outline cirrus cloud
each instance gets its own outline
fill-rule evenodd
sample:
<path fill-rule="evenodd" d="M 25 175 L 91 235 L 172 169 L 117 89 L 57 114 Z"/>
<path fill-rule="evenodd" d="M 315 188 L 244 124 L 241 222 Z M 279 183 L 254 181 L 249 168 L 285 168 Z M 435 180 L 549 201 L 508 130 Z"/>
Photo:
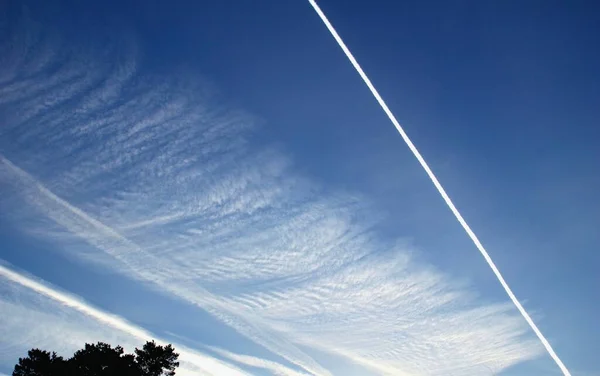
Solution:
<path fill-rule="evenodd" d="M 330 375 L 336 372 L 315 359 L 315 352 L 334 354 L 359 368 L 386 375 L 478 375 L 487 370 L 499 371 L 541 355 L 541 347 L 526 334 L 528 329 L 508 304 L 483 302 L 471 288 L 457 285 L 448 275 L 412 260 L 402 239 L 386 240 L 375 230 L 378 214 L 370 211 L 367 198 L 345 192 L 327 192 L 320 184 L 298 173 L 286 151 L 251 141 L 252 132 L 257 132 L 254 116 L 222 106 L 201 81 L 187 77 L 157 77 L 143 71 L 135 42 L 111 44 L 102 55 L 58 44 L 34 34 L 4 57 L 0 82 L 0 112 L 6 120 L 0 131 L 0 183 L 9 192 L 0 199 L 2 210 L 20 230 L 56 243 L 61 252 L 118 273 L 172 297 L 193 304 L 293 365 L 293 369 L 268 360 L 218 350 L 225 358 L 280 374 Z M 17 313 L 19 306 L 11 303 L 10 310 Z M 72 245 L 83 239 L 88 246 Z M 10 320 L 5 327 L 18 327 Z"/>

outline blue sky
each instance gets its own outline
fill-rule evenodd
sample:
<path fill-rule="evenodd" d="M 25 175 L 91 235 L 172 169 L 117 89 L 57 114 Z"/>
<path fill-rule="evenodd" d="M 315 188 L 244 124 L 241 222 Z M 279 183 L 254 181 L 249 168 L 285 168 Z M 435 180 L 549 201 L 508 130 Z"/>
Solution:
<path fill-rule="evenodd" d="M 559 371 L 510 302 L 489 269 L 307 1 L 129 2 L 7 1 L 0 7 L 0 311 L 0 373 L 10 374 L 16 359 L 33 346 L 69 353 L 86 342 L 102 340 L 132 348 L 150 337 L 174 344 L 182 354 L 181 374 L 246 375 L 560 375 Z M 322 7 L 485 245 L 511 286 L 574 375 L 598 375 L 598 318 L 600 177 L 597 171 L 600 104 L 598 8 L 590 2 L 406 2 L 321 0 Z"/>

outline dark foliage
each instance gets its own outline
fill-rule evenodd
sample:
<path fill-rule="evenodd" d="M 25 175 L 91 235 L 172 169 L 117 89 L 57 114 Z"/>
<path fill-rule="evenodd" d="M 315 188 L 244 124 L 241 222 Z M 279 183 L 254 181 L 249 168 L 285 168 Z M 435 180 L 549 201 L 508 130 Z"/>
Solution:
<path fill-rule="evenodd" d="M 152 341 L 145 344 L 141 350 L 136 348 L 135 353 L 135 360 L 142 372 L 142 375 L 153 376 L 159 376 L 163 375 L 167 376 L 171 376 L 175 375 L 175 369 L 179 366 L 178 355 L 170 344 L 166 346 L 161 346 Z"/>
<path fill-rule="evenodd" d="M 113 347 L 108 344 L 100 342 L 96 344 L 86 344 L 84 348 L 76 352 L 71 358 L 66 360 L 55 353 L 36 349 L 29 350 L 27 358 L 20 358 L 13 372 L 12 376 L 175 376 L 175 369 L 179 366 L 178 355 L 171 345 L 161 346 L 152 341 L 145 344 L 142 349 L 135 348 L 135 354 L 126 354 L 121 346 Z"/>
<path fill-rule="evenodd" d="M 63 376 L 65 373 L 66 362 L 62 357 L 57 356 L 55 352 L 52 353 L 38 349 L 33 349 L 28 352 L 28 356 L 25 358 L 20 358 L 17 365 L 16 364 L 12 376 Z"/>

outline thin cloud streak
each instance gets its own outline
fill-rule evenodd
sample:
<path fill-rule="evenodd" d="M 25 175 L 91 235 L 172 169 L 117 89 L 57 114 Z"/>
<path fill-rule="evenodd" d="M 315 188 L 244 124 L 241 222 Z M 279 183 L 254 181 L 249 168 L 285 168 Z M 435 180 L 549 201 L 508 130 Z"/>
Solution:
<path fill-rule="evenodd" d="M 93 218 L 83 211 L 57 196 L 27 173 L 0 154 L 0 169 L 12 174 L 11 183 L 16 184 L 22 193 L 33 200 L 28 202 L 39 211 L 44 213 L 55 222 L 77 236 L 84 239 L 92 245 L 104 251 L 118 262 L 118 264 L 111 263 L 112 268 L 120 269 L 125 275 L 145 281 L 153 282 L 155 287 L 172 294 L 201 307 L 227 323 L 229 325 L 292 362 L 316 374 L 329 375 L 328 371 L 321 367 L 293 346 L 276 338 L 271 338 L 252 323 L 252 316 L 240 317 L 234 308 L 229 306 L 227 302 L 198 285 L 191 286 L 177 285 L 177 279 L 197 273 L 184 270 L 168 259 L 156 257 L 109 226 Z"/>
<path fill-rule="evenodd" d="M 236 354 L 223 349 L 212 347 L 208 347 L 213 351 L 223 357 L 235 362 L 254 367 L 273 371 L 273 375 L 284 376 L 306 376 L 310 374 L 294 371 L 276 362 L 271 361 L 251 356 L 240 354 Z"/>
<path fill-rule="evenodd" d="M 12 270 L 5 266 L 0 264 L 0 277 L 31 290 L 60 304 L 63 306 L 81 313 L 109 328 L 113 329 L 126 334 L 133 338 L 137 342 L 141 342 L 154 339 L 161 343 L 167 343 L 169 342 L 158 338 L 149 332 L 126 321 L 120 317 L 103 311 L 92 306 L 86 303 L 82 300 L 72 295 L 62 292 L 40 282 Z M 249 375 L 247 373 L 238 368 L 192 350 L 178 344 L 174 344 L 180 354 L 180 359 L 184 366 L 191 366 L 212 375 L 227 375 L 236 376 Z M 56 322 L 49 322 L 49 326 L 56 325 Z M 184 368 L 183 373 L 187 373 Z M 12 313 L 8 310 L 7 314 Z"/>
<path fill-rule="evenodd" d="M 366 74 L 360 66 L 333 26 L 319 7 L 315 0 L 308 0 L 314 9 L 363 80 L 371 92 L 399 133 L 409 148 L 421 165 L 445 202 L 465 231 L 482 255 L 507 294 L 520 313 L 542 343 L 548 353 L 562 371 L 565 376 L 571 376 L 570 372 L 556 353 L 549 342 L 538 327 L 514 294 L 484 247 L 460 213 L 443 187 L 418 150 L 408 136 L 374 86 Z"/>
<path fill-rule="evenodd" d="M 223 375 L 240 376 L 252 374 L 239 368 L 181 344 L 171 342 L 160 338 L 148 331 L 127 321 L 121 317 L 101 310 L 91 305 L 78 297 L 59 290 L 47 284 L 11 269 L 5 265 L 0 264 L 0 277 L 29 291 L 42 296 L 61 306 L 63 310 L 78 312 L 90 319 L 93 324 L 108 329 L 111 337 L 118 337 L 119 342 L 127 347 L 132 348 L 148 340 L 155 340 L 160 343 L 172 343 L 179 353 L 182 365 L 177 374 L 186 375 L 194 375 L 200 372 L 204 374 L 219 376 Z M 0 303 L 8 320 L 16 316 L 20 318 L 32 314 L 37 314 L 35 322 L 40 326 L 44 327 L 44 336 L 51 335 L 44 343 L 62 348 L 71 348 L 80 346 L 86 341 L 98 341 L 98 330 L 88 329 L 72 330 L 72 317 L 68 320 L 63 317 L 47 317 L 48 307 L 42 306 L 40 311 L 36 313 L 36 307 L 24 306 L 22 302 L 9 302 L 5 297 Z M 274 375 L 305 376 L 309 374 L 295 371 L 279 363 L 223 350 L 209 347 L 213 352 L 244 366 L 249 366 L 261 368 L 270 372 Z M 43 346 L 44 337 L 38 336 L 23 340 L 23 334 L 28 329 L 22 328 L 17 335 L 21 337 L 24 346 Z M 0 326 L 0 330 L 12 330 L 5 324 Z M 30 327 L 37 325 L 30 321 L 26 325 Z M 5 333 L 2 339 L 6 340 L 9 336 Z M 53 328 L 53 333 L 48 333 L 49 328 Z M 0 353 L 8 354 L 0 349 Z"/>

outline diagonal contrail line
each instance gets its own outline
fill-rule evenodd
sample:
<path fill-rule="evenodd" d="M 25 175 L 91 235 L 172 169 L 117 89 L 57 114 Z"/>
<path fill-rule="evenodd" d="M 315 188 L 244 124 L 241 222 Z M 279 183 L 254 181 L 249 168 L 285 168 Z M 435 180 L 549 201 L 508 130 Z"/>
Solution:
<path fill-rule="evenodd" d="M 549 342 L 542 333 L 516 297 L 505 280 L 486 250 L 460 213 L 439 181 L 428 165 L 423 157 L 408 136 L 359 64 L 323 12 L 318 5 L 315 0 L 308 0 L 336 41 L 361 77 L 381 107 L 395 127 L 409 148 L 429 177 L 447 205 L 470 238 L 483 256 L 511 300 L 537 336 L 549 354 L 561 370 L 565 376 L 571 376 L 569 371 L 553 349 Z"/>

